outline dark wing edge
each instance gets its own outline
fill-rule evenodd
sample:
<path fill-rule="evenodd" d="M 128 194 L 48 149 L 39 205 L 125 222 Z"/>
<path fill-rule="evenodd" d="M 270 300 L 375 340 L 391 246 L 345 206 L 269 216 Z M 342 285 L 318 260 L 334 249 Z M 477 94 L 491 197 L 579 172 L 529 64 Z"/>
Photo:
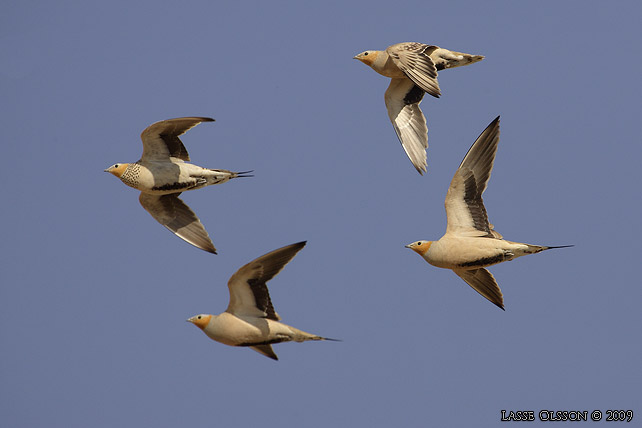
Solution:
<path fill-rule="evenodd" d="M 419 106 L 425 92 L 411 80 L 403 78 L 399 79 L 392 79 L 384 97 L 390 120 L 402 147 L 416 170 L 423 175 L 427 168 L 427 161 L 426 150 L 428 146 L 427 127 L 426 120 Z"/>
<path fill-rule="evenodd" d="M 246 266 L 250 265 L 258 267 L 258 276 L 248 279 L 247 282 L 251 289 L 255 299 L 256 306 L 267 314 L 267 318 L 277 321 L 280 320 L 280 316 L 276 313 L 270 298 L 267 282 L 277 275 L 292 258 L 306 245 L 306 241 L 302 241 L 272 251 L 258 258 L 251 262 Z"/>
<path fill-rule="evenodd" d="M 499 125 L 500 118 L 498 115 L 486 128 L 475 141 L 468 151 L 461 163 L 456 173 L 463 180 L 464 188 L 464 192 L 463 199 L 467 206 L 476 229 L 485 232 L 487 237 L 493 237 L 497 238 L 498 233 L 493 233 L 493 229 L 489 222 L 487 212 L 484 205 L 482 195 L 487 188 L 487 184 L 490 178 L 498 146 L 500 132 Z"/>
<path fill-rule="evenodd" d="M 264 344 L 262 345 L 255 345 L 249 346 L 251 349 L 263 355 L 276 361 L 278 361 L 278 357 L 270 344 Z"/>
<path fill-rule="evenodd" d="M 506 310 L 504 308 L 503 295 L 493 275 L 486 268 L 478 268 L 480 269 L 468 270 L 452 270 L 456 274 L 481 295 L 494 304 L 503 310 Z"/>
<path fill-rule="evenodd" d="M 211 253 L 216 254 L 216 250 L 207 232 L 197 216 L 179 197 L 180 193 L 176 193 L 158 196 L 145 193 L 141 193 L 139 201 L 145 210 L 161 224 L 171 231 L 180 238 L 198 248 Z"/>
<path fill-rule="evenodd" d="M 165 144 L 168 150 L 170 156 L 186 161 L 191 161 L 187 150 L 179 137 L 194 127 L 203 122 L 213 122 L 214 119 L 206 117 L 184 117 L 180 118 L 169 119 L 154 123 L 144 130 L 141 135 L 141 138 L 144 142 L 146 138 L 153 137 L 155 134 L 159 136 Z"/>

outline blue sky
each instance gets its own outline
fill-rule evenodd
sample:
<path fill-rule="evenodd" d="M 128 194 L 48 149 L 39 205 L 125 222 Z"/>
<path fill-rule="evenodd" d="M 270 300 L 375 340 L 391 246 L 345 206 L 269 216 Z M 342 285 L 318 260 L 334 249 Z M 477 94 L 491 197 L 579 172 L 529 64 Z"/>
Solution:
<path fill-rule="evenodd" d="M 0 281 L 0 421 L 10 427 L 341 426 L 498 426 L 502 410 L 585 410 L 632 409 L 640 419 L 642 290 L 639 278 L 642 205 L 639 188 L 642 57 L 639 2 L 544 1 L 532 2 L 230 2 L 33 2 L 5 4 L 0 21 L 0 85 L 4 194 Z M 498 115 L 502 115 L 499 150 L 485 199 L 491 222 L 509 240 L 546 245 L 575 244 L 574 248 L 550 251 L 490 268 L 504 292 L 506 312 L 495 308 L 451 272 L 430 266 L 403 245 L 418 239 L 439 239 L 445 229 L 444 197 L 452 175 L 475 138 Z M 214 257 L 177 239 L 151 218 L 138 203 L 138 193 L 102 171 L 112 163 L 138 160 L 141 152 L 140 131 L 157 120 L 192 115 L 216 118 L 192 130 L 182 138 L 194 162 L 207 167 L 255 171 L 255 177 L 183 194 L 183 199 L 198 214 L 220 253 Z M 288 325 L 344 341 L 277 344 L 278 363 L 251 351 L 217 344 L 184 320 L 193 314 L 222 312 L 228 304 L 227 280 L 241 265 L 273 249 L 305 239 L 309 243 L 269 286 L 274 306 Z M 487 57 L 483 62 L 440 73 L 441 99 L 425 98 L 422 105 L 429 127 L 428 174 L 418 175 L 401 149 L 386 114 L 383 95 L 389 81 L 352 58 L 356 53 L 404 41 L 418 41 Z"/>

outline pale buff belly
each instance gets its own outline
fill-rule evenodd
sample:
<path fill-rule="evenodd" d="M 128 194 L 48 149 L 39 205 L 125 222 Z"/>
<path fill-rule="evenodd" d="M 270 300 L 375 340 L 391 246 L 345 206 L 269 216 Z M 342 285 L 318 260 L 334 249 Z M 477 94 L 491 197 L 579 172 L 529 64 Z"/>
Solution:
<path fill-rule="evenodd" d="M 515 253 L 510 247 L 509 242 L 487 238 L 469 238 L 469 239 L 438 241 L 431 246 L 425 257 L 428 262 L 437 267 L 451 269 L 458 269 L 471 270 L 491 266 L 502 262 L 511 260 L 516 257 Z"/>
<path fill-rule="evenodd" d="M 288 329 L 286 325 L 268 319 L 254 318 L 245 320 L 228 313 L 224 313 L 212 319 L 204 331 L 212 339 L 231 346 L 250 346 L 253 344 L 270 343 L 291 340 L 292 332 Z"/>

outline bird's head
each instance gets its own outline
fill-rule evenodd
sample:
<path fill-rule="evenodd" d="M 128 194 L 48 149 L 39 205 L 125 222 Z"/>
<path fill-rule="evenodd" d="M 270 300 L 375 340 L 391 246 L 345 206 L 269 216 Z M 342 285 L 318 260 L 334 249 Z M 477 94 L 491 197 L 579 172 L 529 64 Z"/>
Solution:
<path fill-rule="evenodd" d="M 200 314 L 187 319 L 187 321 L 192 323 L 198 327 L 203 330 L 208 324 L 210 320 L 212 317 L 212 315 L 206 314 Z"/>
<path fill-rule="evenodd" d="M 434 241 L 426 241 L 420 240 L 422 241 L 417 241 L 407 245 L 405 247 L 410 249 L 422 256 L 424 256 L 429 249 L 433 242 Z"/>
<path fill-rule="evenodd" d="M 129 165 L 128 163 L 117 163 L 104 170 L 104 172 L 108 172 L 114 175 L 119 178 L 122 176 Z"/>
<path fill-rule="evenodd" d="M 376 59 L 380 52 L 376 51 L 372 51 L 368 50 L 370 51 L 365 51 L 353 57 L 353 58 L 358 60 L 369 66 L 373 66 L 372 65 Z"/>

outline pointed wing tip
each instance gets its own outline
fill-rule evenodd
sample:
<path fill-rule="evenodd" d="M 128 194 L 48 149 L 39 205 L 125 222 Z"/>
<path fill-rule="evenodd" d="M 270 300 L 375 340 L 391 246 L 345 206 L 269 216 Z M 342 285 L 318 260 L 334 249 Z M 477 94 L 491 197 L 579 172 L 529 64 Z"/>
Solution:
<path fill-rule="evenodd" d="M 290 260 L 301 250 L 304 248 L 307 243 L 307 241 L 302 241 L 295 243 L 281 248 L 281 250 L 286 250 L 287 252 L 292 254 Z M 277 251 L 279 250 L 274 250 Z"/>
<path fill-rule="evenodd" d="M 218 254 L 216 248 L 211 244 L 206 246 L 195 243 L 178 233 L 168 228 L 171 231 L 178 237 L 187 243 L 199 249 L 212 254 L 216 255 Z"/>
<path fill-rule="evenodd" d="M 244 346 L 248 346 L 253 350 L 273 360 L 278 361 L 278 357 L 274 351 L 271 345 L 272 344 L 262 344 L 260 345 L 241 345 Z"/>
<path fill-rule="evenodd" d="M 189 244 L 204 251 L 217 255 L 217 251 L 207 233 L 207 232 L 201 224 L 204 234 L 204 236 L 198 236 L 199 240 L 194 240 L 193 237 L 184 234 L 179 230 L 174 230 L 167 225 L 163 225 L 172 232 L 178 237 Z"/>
<path fill-rule="evenodd" d="M 412 82 L 414 83 L 426 93 L 436 98 L 440 98 L 442 94 L 439 87 L 434 88 L 427 88 L 420 86 L 422 85 L 417 85 L 415 81 Z"/>

